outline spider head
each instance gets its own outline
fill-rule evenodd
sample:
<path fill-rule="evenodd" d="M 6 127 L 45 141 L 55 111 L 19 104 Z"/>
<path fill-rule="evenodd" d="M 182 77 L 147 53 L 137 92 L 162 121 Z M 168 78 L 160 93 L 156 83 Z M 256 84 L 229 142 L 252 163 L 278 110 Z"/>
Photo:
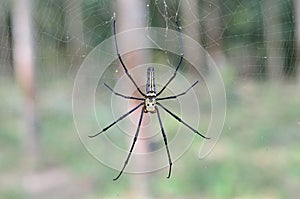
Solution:
<path fill-rule="evenodd" d="M 155 110 L 156 105 L 156 101 L 155 97 L 147 97 L 145 100 L 145 105 L 144 103 L 145 109 L 145 113 L 149 112 L 152 113 L 156 113 L 156 108 Z"/>

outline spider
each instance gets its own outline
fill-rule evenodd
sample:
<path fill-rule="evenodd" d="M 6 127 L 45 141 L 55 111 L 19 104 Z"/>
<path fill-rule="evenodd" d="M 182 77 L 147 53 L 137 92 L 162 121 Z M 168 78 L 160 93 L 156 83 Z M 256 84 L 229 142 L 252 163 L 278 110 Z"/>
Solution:
<path fill-rule="evenodd" d="M 133 150 L 138 137 L 144 113 L 158 114 L 157 115 L 166 150 L 168 158 L 169 165 L 169 169 L 167 177 L 169 179 L 171 175 L 172 163 L 171 157 L 168 146 L 167 138 L 162 122 L 160 114 L 159 107 L 161 108 L 181 123 L 198 135 L 206 139 L 210 139 L 199 132 L 184 121 L 178 116 L 172 112 L 158 101 L 161 101 L 176 98 L 186 94 L 189 90 L 193 88 L 199 81 L 197 81 L 194 83 L 182 93 L 176 95 L 164 97 L 159 97 L 175 77 L 184 57 L 184 52 L 182 42 L 182 33 L 178 21 L 176 21 L 176 25 L 179 33 L 179 39 L 181 52 L 180 59 L 174 72 L 170 78 L 159 92 L 156 92 L 156 88 L 154 72 L 154 67 L 151 66 L 147 68 L 147 74 L 146 93 L 142 92 L 128 71 L 127 67 L 125 65 L 119 52 L 117 39 L 116 32 L 116 20 L 114 17 L 113 25 L 114 37 L 116 52 L 119 60 L 126 74 L 142 97 L 127 96 L 114 91 L 110 86 L 105 83 L 104 84 L 112 93 L 120 97 L 127 99 L 142 101 L 142 102 L 132 109 L 104 128 L 99 132 L 93 135 L 88 136 L 91 138 L 95 137 L 106 131 L 120 121 L 141 107 L 141 111 L 138 124 L 136 131 L 130 150 L 122 168 L 118 175 L 113 180 L 117 180 L 122 174 L 130 158 L 131 154 Z"/>

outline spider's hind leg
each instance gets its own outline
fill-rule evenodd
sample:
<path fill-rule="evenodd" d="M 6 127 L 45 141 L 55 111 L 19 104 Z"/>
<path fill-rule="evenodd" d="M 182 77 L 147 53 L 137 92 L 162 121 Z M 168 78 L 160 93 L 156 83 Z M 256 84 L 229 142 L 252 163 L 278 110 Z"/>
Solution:
<path fill-rule="evenodd" d="M 124 71 L 128 77 L 134 85 L 138 91 L 142 96 L 146 97 L 146 96 L 140 89 L 133 78 L 132 77 L 128 71 L 128 70 L 119 52 L 118 44 L 117 40 L 116 31 L 116 19 L 114 15 L 113 27 L 114 35 L 114 36 L 116 52 L 119 60 L 124 70 Z"/>
<path fill-rule="evenodd" d="M 176 23 L 177 29 L 179 33 L 179 41 L 181 53 L 180 55 L 180 59 L 172 76 L 171 77 L 163 87 L 157 94 L 158 97 L 167 87 L 170 83 L 175 77 L 178 71 L 180 66 L 181 66 L 183 60 L 184 54 L 183 44 L 182 39 L 182 35 L 181 26 L 180 28 L 179 24 L 177 20 Z"/>

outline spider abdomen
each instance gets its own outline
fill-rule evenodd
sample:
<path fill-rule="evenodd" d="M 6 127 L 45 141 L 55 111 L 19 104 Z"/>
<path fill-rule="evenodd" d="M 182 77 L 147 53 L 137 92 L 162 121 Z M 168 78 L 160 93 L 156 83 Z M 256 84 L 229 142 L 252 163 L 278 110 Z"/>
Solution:
<path fill-rule="evenodd" d="M 146 91 L 147 95 L 149 93 L 156 93 L 155 77 L 154 74 L 154 67 L 151 66 L 147 68 L 147 78 Z"/>
<path fill-rule="evenodd" d="M 154 71 L 154 67 L 151 66 L 147 68 L 147 75 L 146 92 L 146 96 L 144 104 L 145 110 L 144 112 L 146 113 L 148 112 L 152 113 L 156 113 L 156 89 L 155 80 Z"/>

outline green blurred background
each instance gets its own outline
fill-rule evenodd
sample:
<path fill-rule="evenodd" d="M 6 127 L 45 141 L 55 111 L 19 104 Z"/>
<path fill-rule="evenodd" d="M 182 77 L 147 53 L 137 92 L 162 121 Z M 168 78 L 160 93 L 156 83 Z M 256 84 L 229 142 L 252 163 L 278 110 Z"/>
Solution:
<path fill-rule="evenodd" d="M 0 181 L 0 198 L 10 199 L 21 198 L 160 198 L 263 198 L 267 199 L 288 198 L 298 198 L 300 185 L 300 78 L 299 59 L 300 35 L 300 4 L 298 0 L 179 0 L 122 0 L 40 0 L 36 1 L 24 0 L 2 0 L 0 4 Z M 112 35 L 112 19 L 114 11 L 118 17 L 119 32 L 134 27 L 162 27 L 176 30 L 175 19 L 179 19 L 183 32 L 199 42 L 212 57 L 219 68 L 225 85 L 227 102 L 227 110 L 226 119 L 220 139 L 211 153 L 204 159 L 198 160 L 199 147 L 203 139 L 196 138 L 188 150 L 174 165 L 171 179 L 165 179 L 167 169 L 142 175 L 126 174 L 117 182 L 111 180 L 118 172 L 99 163 L 87 152 L 78 137 L 72 115 L 72 91 L 76 73 L 82 62 L 93 48 Z M 176 65 L 179 56 L 155 51 L 149 59 L 157 63 L 166 62 L 170 65 Z M 123 69 L 115 62 L 107 75 L 117 79 L 114 75 L 115 68 Z M 179 73 L 187 76 L 189 72 L 188 62 Z M 179 124 L 171 119 L 166 128 L 176 128 Z M 202 113 L 203 123 L 207 124 L 210 116 Z M 203 99 L 203 106 L 210 106 L 209 100 Z M 123 163 L 124 159 L 120 159 L 120 167 Z"/>

